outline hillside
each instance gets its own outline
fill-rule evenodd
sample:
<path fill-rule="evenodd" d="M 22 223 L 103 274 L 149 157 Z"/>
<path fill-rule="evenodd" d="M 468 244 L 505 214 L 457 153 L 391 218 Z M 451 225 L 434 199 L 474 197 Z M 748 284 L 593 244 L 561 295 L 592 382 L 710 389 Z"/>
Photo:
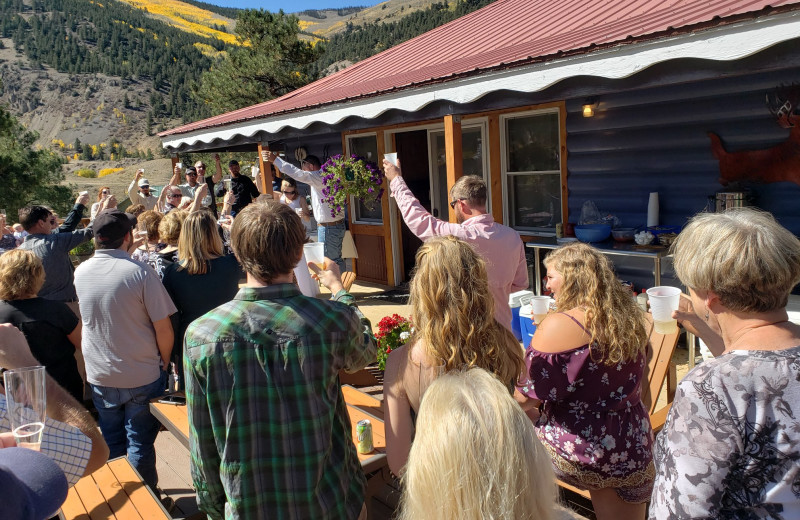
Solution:
<path fill-rule="evenodd" d="M 125 168 L 105 179 L 110 182 L 118 176 L 120 187 L 135 169 L 134 165 L 149 158 L 158 159 L 161 152 L 157 131 L 208 116 L 207 107 L 198 105 L 191 94 L 193 84 L 232 43 L 237 9 L 216 7 L 198 0 L 0 0 L 0 103 L 14 113 L 24 125 L 40 134 L 37 145 L 59 151 L 67 161 L 68 181 L 95 184 L 103 179 L 87 181 L 70 174 L 81 168 Z M 369 8 L 358 7 L 297 13 L 306 32 L 331 39 L 326 52 L 314 68 L 322 76 L 486 4 L 489 0 L 451 0 L 449 4 L 420 0 L 390 0 Z"/>

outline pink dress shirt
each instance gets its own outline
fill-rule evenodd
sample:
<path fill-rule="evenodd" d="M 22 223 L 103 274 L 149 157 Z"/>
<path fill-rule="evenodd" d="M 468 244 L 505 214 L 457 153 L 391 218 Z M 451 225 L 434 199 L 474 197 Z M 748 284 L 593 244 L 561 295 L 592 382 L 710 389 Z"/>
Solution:
<path fill-rule="evenodd" d="M 495 300 L 495 318 L 503 325 L 510 329 L 512 316 L 508 301 L 510 293 L 528 288 L 528 276 L 523 244 L 518 233 L 509 227 L 496 223 L 490 214 L 484 214 L 469 218 L 460 224 L 446 222 L 432 216 L 419 202 L 410 191 L 402 177 L 398 177 L 390 182 L 391 195 L 395 198 L 403 219 L 411 232 L 424 241 L 430 237 L 451 235 L 469 242 L 486 263 L 487 268 L 489 288 Z"/>

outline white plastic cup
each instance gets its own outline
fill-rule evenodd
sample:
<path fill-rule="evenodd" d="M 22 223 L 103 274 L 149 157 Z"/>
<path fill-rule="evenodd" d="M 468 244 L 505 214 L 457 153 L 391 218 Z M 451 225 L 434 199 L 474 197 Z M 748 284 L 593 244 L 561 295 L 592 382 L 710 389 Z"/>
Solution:
<path fill-rule="evenodd" d="M 534 321 L 536 325 L 539 325 L 548 313 L 552 299 L 548 296 L 534 296 L 531 300 L 533 316 Z"/>
<path fill-rule="evenodd" d="M 385 159 L 395 166 L 397 166 L 397 153 L 386 153 L 388 154 L 384 154 L 384 159 Z"/>
<path fill-rule="evenodd" d="M 41 444 L 45 420 L 46 404 L 46 387 L 45 368 L 41 366 L 36 366 L 9 370 L 4 373 L 5 388 L 9 422 L 18 447 L 23 447 L 39 451 Z"/>
<path fill-rule="evenodd" d="M 677 320 L 672 318 L 672 313 L 679 308 L 681 289 L 669 286 L 658 286 L 648 289 L 646 292 L 649 298 L 650 306 L 654 322 L 654 329 L 657 333 L 664 334 L 673 334 L 678 332 Z"/>
<path fill-rule="evenodd" d="M 313 242 L 304 244 L 304 252 L 306 260 L 317 265 L 320 269 L 324 269 L 325 265 L 324 252 L 324 242 Z"/>

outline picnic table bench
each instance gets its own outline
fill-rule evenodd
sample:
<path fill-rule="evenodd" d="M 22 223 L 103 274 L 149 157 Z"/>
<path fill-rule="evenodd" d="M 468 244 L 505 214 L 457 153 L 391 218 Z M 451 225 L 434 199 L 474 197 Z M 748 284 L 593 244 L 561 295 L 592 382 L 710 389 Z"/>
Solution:
<path fill-rule="evenodd" d="M 100 469 L 80 479 L 69 491 L 65 502 L 62 506 L 59 517 L 64 520 L 133 520 L 168 519 L 172 518 L 162 505 L 160 501 L 144 483 L 140 475 L 124 456 L 109 461 Z"/>

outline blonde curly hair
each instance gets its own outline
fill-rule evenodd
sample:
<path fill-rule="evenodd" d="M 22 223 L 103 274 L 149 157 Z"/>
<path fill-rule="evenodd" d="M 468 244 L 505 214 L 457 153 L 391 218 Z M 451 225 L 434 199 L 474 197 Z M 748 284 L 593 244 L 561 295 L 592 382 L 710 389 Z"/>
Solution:
<path fill-rule="evenodd" d="M 415 272 L 411 283 L 410 300 L 415 331 L 413 340 L 422 340 L 426 354 L 435 361 L 445 366 L 445 371 L 475 367 L 486 369 L 508 384 L 515 382 L 524 369 L 523 352 L 517 340 L 509 330 L 496 321 L 494 314 L 494 301 L 489 289 L 485 263 L 468 243 L 451 236 L 429 239 L 417 252 Z"/>
<path fill-rule="evenodd" d="M 589 245 L 576 243 L 560 247 L 547 256 L 544 262 L 546 267 L 555 269 L 563 276 L 563 284 L 556 296 L 556 304 L 561 312 L 580 307 L 585 310 L 585 327 L 591 338 L 592 354 L 600 354 L 600 361 L 607 365 L 632 361 L 646 349 L 648 338 L 647 328 L 644 315 L 633 300 L 630 291 L 621 284 L 617 278 L 611 263 L 605 256 Z"/>

